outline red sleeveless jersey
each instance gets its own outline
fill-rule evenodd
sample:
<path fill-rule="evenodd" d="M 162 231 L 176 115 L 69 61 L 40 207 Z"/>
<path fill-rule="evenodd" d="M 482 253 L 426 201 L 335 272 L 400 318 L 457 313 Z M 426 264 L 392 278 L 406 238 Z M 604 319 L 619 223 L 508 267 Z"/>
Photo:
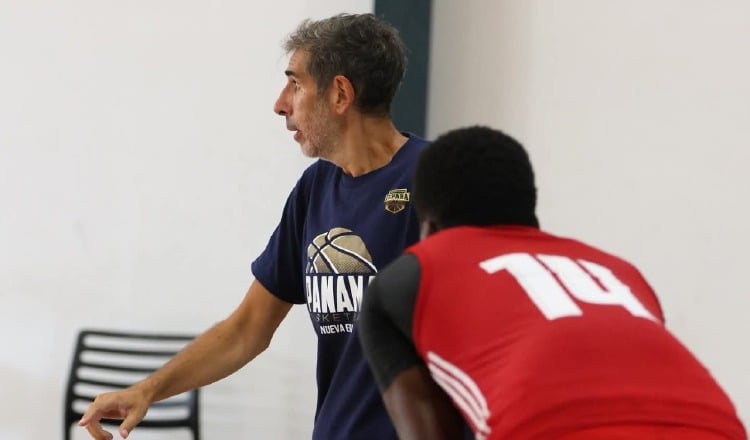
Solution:
<path fill-rule="evenodd" d="M 574 240 L 556 237 L 530 227 L 456 227 L 441 232 L 407 249 L 418 258 L 422 271 L 413 324 L 413 338 L 435 381 L 447 392 L 477 434 L 477 438 L 495 439 L 556 438 L 578 431 L 609 425 L 673 425 L 709 430 L 733 439 L 747 439 L 732 403 L 703 365 L 664 327 L 662 310 L 652 289 L 635 267 L 619 258 Z"/>

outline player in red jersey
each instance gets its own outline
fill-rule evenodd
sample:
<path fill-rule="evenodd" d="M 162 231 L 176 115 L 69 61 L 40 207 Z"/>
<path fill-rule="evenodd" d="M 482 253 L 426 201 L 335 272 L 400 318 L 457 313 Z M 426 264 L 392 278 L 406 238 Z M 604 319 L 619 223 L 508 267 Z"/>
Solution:
<path fill-rule="evenodd" d="M 531 164 L 523 147 L 509 136 L 490 128 L 477 126 L 454 130 L 440 137 L 422 153 L 414 178 L 413 201 L 421 222 L 423 239 L 379 274 L 366 292 L 359 324 L 360 338 L 390 415 L 402 439 L 461 438 L 463 417 L 479 439 L 742 439 L 748 438 L 731 401 L 704 366 L 665 328 L 662 310 L 651 287 L 631 263 L 575 240 L 558 237 L 540 230 L 535 212 L 536 192 Z"/>

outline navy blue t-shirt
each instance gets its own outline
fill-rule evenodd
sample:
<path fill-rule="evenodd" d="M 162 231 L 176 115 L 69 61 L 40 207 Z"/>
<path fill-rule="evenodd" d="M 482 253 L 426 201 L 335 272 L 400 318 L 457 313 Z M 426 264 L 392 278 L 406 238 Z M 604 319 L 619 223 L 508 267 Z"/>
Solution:
<path fill-rule="evenodd" d="M 419 240 L 418 223 L 410 200 L 412 175 L 419 155 L 428 142 L 408 133 L 409 139 L 386 166 L 355 178 L 347 176 L 338 166 L 320 159 L 303 173 L 287 200 L 281 220 L 264 251 L 252 264 L 253 273 L 257 280 L 280 299 L 297 304 L 306 304 L 318 339 L 317 373 L 318 399 L 312 438 L 322 440 L 393 439 L 397 437 L 359 343 L 356 324 L 363 294 L 374 275 L 403 252 L 404 248 Z"/>

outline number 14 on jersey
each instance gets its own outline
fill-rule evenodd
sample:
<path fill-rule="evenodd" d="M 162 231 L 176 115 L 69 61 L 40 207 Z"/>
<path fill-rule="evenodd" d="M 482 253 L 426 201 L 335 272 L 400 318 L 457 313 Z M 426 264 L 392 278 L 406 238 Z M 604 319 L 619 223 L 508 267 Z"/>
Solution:
<path fill-rule="evenodd" d="M 526 253 L 512 253 L 494 257 L 481 262 L 480 267 L 488 273 L 493 274 L 504 270 L 513 276 L 542 314 L 549 320 L 567 317 L 580 316 L 584 314 L 573 298 L 585 303 L 623 307 L 634 316 L 658 321 L 633 294 L 630 288 L 617 278 L 608 267 L 584 260 L 574 260 L 569 257 L 543 254 L 533 255 Z"/>

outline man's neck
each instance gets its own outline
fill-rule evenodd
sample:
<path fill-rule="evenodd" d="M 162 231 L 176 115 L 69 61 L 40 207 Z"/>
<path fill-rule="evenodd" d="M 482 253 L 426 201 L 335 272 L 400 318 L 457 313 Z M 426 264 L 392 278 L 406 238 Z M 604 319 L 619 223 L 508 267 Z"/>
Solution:
<path fill-rule="evenodd" d="M 337 165 L 348 175 L 355 177 L 363 175 L 387 165 L 393 158 L 400 148 L 407 142 L 408 138 L 399 132 L 389 118 L 370 118 L 359 118 L 348 121 L 342 126 L 342 132 L 339 138 L 339 144 L 331 156 L 324 158 Z"/>

